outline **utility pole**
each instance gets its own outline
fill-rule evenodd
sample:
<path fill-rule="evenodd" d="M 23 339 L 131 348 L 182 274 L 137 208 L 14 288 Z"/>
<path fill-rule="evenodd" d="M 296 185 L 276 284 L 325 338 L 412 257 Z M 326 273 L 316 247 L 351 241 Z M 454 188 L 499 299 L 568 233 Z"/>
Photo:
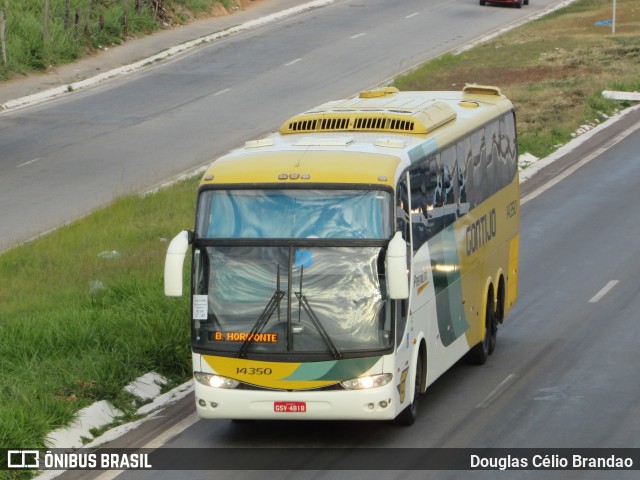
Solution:
<path fill-rule="evenodd" d="M 50 9 L 50 0 L 45 0 L 44 25 L 44 40 L 45 46 L 48 42 L 49 38 L 49 31 Z"/>
<path fill-rule="evenodd" d="M 6 38 L 5 34 L 6 30 L 6 18 L 8 14 L 8 0 L 5 0 L 4 4 L 4 8 L 0 7 L 0 40 L 2 56 L 3 63 L 6 67 L 7 63 L 6 42 Z"/>
<path fill-rule="evenodd" d="M 70 4 L 71 0 L 65 0 L 64 19 L 64 25 L 65 31 L 69 30 L 70 26 Z"/>
<path fill-rule="evenodd" d="M 615 34 L 616 32 L 616 0 L 613 0 L 613 7 L 612 26 L 612 34 Z"/>
<path fill-rule="evenodd" d="M 127 13 L 128 7 L 128 2 L 127 0 L 123 0 L 123 9 L 124 13 L 123 24 L 123 33 L 125 42 L 128 36 L 128 17 Z"/>

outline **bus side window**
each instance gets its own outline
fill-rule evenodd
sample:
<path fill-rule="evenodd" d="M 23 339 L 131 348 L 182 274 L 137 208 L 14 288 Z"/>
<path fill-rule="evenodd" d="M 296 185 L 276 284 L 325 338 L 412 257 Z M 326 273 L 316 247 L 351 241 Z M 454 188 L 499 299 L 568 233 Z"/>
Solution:
<path fill-rule="evenodd" d="M 488 197 L 486 175 L 486 150 L 484 142 L 484 128 L 475 132 L 471 136 L 471 145 L 473 160 L 473 176 L 474 206 L 478 205 L 484 201 Z"/>
<path fill-rule="evenodd" d="M 409 218 L 409 199 L 406 175 L 403 175 L 396 188 L 396 231 L 400 231 L 404 239 L 408 242 L 410 241 L 409 226 L 410 221 Z"/>
<path fill-rule="evenodd" d="M 413 244 L 414 253 L 426 242 L 444 228 L 444 212 L 445 192 L 443 179 L 439 161 L 439 155 L 432 155 L 414 167 L 410 172 L 411 214 L 411 220 Z"/>
<path fill-rule="evenodd" d="M 459 176 L 460 194 L 460 214 L 463 215 L 465 214 L 476 205 L 472 205 L 473 193 L 473 164 L 471 152 L 471 143 L 470 138 L 467 137 L 459 141 L 456 146 L 456 152 Z"/>
<path fill-rule="evenodd" d="M 507 173 L 504 177 L 507 184 L 512 181 L 517 171 L 517 146 L 515 125 L 515 121 L 513 111 L 500 118 L 500 138 L 501 154 L 507 167 Z"/>
<path fill-rule="evenodd" d="M 488 124 L 485 128 L 485 138 L 487 165 L 488 194 L 491 195 L 495 193 L 501 189 L 503 185 L 501 175 L 501 164 L 498 152 L 497 144 L 499 140 L 499 126 L 497 121 Z"/>
<path fill-rule="evenodd" d="M 460 189 L 462 184 L 462 180 L 459 174 L 456 159 L 456 148 L 453 146 L 448 148 L 441 153 L 441 159 L 445 192 L 445 226 L 452 224 L 457 218 L 463 214 L 460 209 Z"/>
<path fill-rule="evenodd" d="M 411 224 L 410 219 L 409 188 L 407 180 L 408 174 L 403 174 L 400 179 L 396 188 L 396 230 L 401 232 L 409 248 L 410 238 L 410 233 L 409 228 Z M 396 326 L 395 330 L 396 342 L 396 349 L 402 344 L 402 340 L 406 326 L 407 318 L 408 300 L 392 300 L 394 318 Z M 411 258 L 408 251 L 407 259 Z"/>
<path fill-rule="evenodd" d="M 395 330 L 396 349 L 398 349 L 402 344 L 403 339 L 406 327 L 407 319 L 407 300 L 393 300 L 394 315 L 396 320 L 396 332 Z"/>

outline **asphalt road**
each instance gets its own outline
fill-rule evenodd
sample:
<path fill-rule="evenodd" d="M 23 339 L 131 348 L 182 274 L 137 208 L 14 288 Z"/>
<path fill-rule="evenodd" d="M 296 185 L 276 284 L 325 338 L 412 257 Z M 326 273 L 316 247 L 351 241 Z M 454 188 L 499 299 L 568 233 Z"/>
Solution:
<path fill-rule="evenodd" d="M 146 189 L 180 173 L 197 168 L 249 140 L 276 130 L 287 117 L 331 99 L 339 98 L 384 82 L 406 69 L 537 12 L 558 1 L 538 0 L 523 9 L 478 6 L 476 1 L 452 2 L 448 0 L 405 0 L 396 3 L 387 0 L 337 1 L 333 4 L 224 39 L 130 75 L 39 105 L 0 114 L 0 203 L 2 210 L 0 245 L 1 250 L 81 216 L 112 201 L 117 196 Z"/>

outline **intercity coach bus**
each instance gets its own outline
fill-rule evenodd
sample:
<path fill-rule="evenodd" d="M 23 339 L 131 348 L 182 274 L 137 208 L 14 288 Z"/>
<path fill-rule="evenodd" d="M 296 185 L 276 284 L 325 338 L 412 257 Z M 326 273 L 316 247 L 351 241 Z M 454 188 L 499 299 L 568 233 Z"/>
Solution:
<path fill-rule="evenodd" d="M 266 138 L 247 142 L 245 146 L 216 160 L 205 173 L 199 187 L 194 231 L 181 231 L 170 244 L 165 265 L 165 294 L 182 296 L 184 259 L 191 245 L 191 328 L 196 409 L 201 418 L 258 419 L 333 419 L 392 420 L 410 426 L 416 419 L 419 397 L 432 382 L 463 357 L 483 365 L 495 347 L 497 330 L 517 298 L 519 202 L 515 116 L 512 104 L 496 87 L 469 85 L 460 92 L 401 92 L 392 86 L 363 92 L 357 97 L 330 102 L 287 120 L 278 132 Z"/>

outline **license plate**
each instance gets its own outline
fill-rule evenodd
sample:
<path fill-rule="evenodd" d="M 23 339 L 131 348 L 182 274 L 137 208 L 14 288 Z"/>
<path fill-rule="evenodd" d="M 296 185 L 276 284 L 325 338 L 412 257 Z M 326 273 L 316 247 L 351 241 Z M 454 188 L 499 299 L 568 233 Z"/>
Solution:
<path fill-rule="evenodd" d="M 274 402 L 274 412 L 285 413 L 306 413 L 306 402 Z"/>

